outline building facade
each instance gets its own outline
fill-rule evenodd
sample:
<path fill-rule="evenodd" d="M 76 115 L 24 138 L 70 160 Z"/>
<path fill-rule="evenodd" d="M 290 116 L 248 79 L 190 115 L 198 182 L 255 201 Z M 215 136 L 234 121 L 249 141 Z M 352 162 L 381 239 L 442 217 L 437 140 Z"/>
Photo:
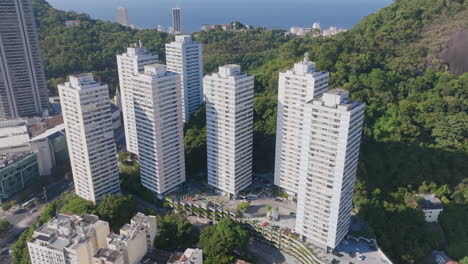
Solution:
<path fill-rule="evenodd" d="M 188 35 L 175 36 L 175 41 L 165 45 L 166 51 L 166 58 L 167 70 L 170 71 L 179 73 L 181 77 L 184 118 L 184 122 L 188 121 L 191 114 L 195 112 L 203 102 L 203 92 L 202 77 L 203 73 L 202 52 L 202 44 L 192 40 L 192 37 Z"/>
<path fill-rule="evenodd" d="M 417 205 L 420 210 L 424 213 L 425 219 L 428 222 L 437 222 L 438 220 L 439 215 L 442 213 L 443 209 L 443 204 L 439 198 L 433 194 L 418 194 L 420 195 L 416 195 L 421 198 L 418 205 Z"/>
<path fill-rule="evenodd" d="M 31 0 L 2 0 L 0 3 L 0 110 L 0 120 L 13 118 L 34 116 L 47 115 L 48 94 L 45 75 L 40 54 L 39 43 L 37 35 Z"/>
<path fill-rule="evenodd" d="M 140 165 L 140 169 L 142 185 L 157 194 L 162 195 L 167 192 L 174 189 L 186 180 L 185 169 L 184 142 L 183 133 L 183 119 L 180 75 L 174 72 L 167 71 L 166 66 L 159 64 L 146 65 L 143 72 L 134 76 L 132 81 L 136 129 Z"/>
<path fill-rule="evenodd" d="M 34 232 L 31 240 L 27 243 L 32 264 L 84 264 L 93 263 L 93 256 L 97 253 L 100 248 L 106 248 L 107 244 L 106 238 L 110 232 L 109 223 L 99 220 L 97 216 L 93 215 L 86 215 L 80 216 L 63 214 L 59 214 Z"/>
<path fill-rule="evenodd" d="M 132 80 L 133 76 L 144 70 L 144 65 L 155 64 L 158 60 L 158 56 L 151 54 L 139 43 L 127 48 L 127 52 L 117 56 L 118 71 L 119 77 L 120 94 L 125 133 L 127 151 L 138 155 L 138 147 L 136 131 L 134 104 Z"/>
<path fill-rule="evenodd" d="M 125 264 L 124 257 L 122 253 L 117 251 L 106 248 L 101 248 L 93 257 L 93 264 Z"/>
<path fill-rule="evenodd" d="M 296 230 L 305 240 L 320 247 L 331 250 L 335 248 L 345 236 L 349 229 L 352 205 L 352 199 L 355 183 L 365 107 L 364 103 L 356 102 L 349 99 L 349 93 L 341 89 L 333 89 L 306 103 L 304 107 L 302 144 L 300 166 L 297 209 Z"/>
<path fill-rule="evenodd" d="M 74 182 L 76 194 L 85 199 L 96 202 L 105 195 L 120 193 L 120 189 L 116 153 L 116 146 L 114 140 L 114 135 L 112 126 L 111 109 L 108 89 L 107 85 L 95 81 L 91 73 L 76 75 L 70 76 L 70 81 L 58 86 L 62 110 L 64 119 L 67 142 Z"/>
<path fill-rule="evenodd" d="M 204 81 L 206 106 L 208 169 L 208 184 L 227 194 L 236 195 L 237 193 L 250 185 L 252 181 L 252 155 L 253 133 L 253 107 L 254 85 L 254 77 L 242 73 L 239 65 L 226 65 L 219 68 L 219 72 L 208 75 L 204 77 Z"/>
<path fill-rule="evenodd" d="M 309 62 L 306 55 L 304 61 L 296 63 L 293 69 L 288 70 L 279 74 L 278 100 L 277 117 L 276 150 L 275 159 L 274 184 L 280 187 L 291 195 L 297 194 L 297 190 L 299 183 L 299 179 L 301 151 L 302 144 L 301 140 L 303 132 L 304 104 L 309 100 L 324 93 L 328 88 L 329 74 L 316 69 L 315 63 Z"/>
<path fill-rule="evenodd" d="M 173 30 L 176 35 L 177 34 L 182 32 L 181 15 L 181 8 L 177 6 L 178 7 L 172 8 Z"/>
<path fill-rule="evenodd" d="M 141 213 L 137 213 L 132 219 L 130 224 L 126 224 L 120 228 L 120 235 L 112 234 L 107 237 L 108 248 L 117 252 L 121 252 L 123 256 L 124 264 L 139 264 L 147 252 L 153 251 L 154 245 L 154 241 L 157 232 L 156 223 L 156 216 L 147 216 Z"/>
<path fill-rule="evenodd" d="M 118 7 L 116 13 L 116 19 L 118 24 L 125 26 L 129 26 L 128 9 L 123 7 Z"/>

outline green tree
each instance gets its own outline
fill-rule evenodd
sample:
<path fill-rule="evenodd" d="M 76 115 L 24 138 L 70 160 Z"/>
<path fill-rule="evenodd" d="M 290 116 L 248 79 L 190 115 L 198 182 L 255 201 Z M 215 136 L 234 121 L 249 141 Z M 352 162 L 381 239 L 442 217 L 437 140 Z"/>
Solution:
<path fill-rule="evenodd" d="M 161 249 L 169 251 L 180 250 L 193 246 L 196 242 L 196 236 L 194 236 L 194 232 L 193 228 L 191 224 L 184 215 L 178 214 L 168 214 L 163 216 L 158 216 L 157 220 L 158 226 L 158 236 L 155 240 L 155 248 Z"/>
<path fill-rule="evenodd" d="M 10 224 L 7 219 L 0 219 L 0 234 L 8 230 L 10 226 Z"/>
<path fill-rule="evenodd" d="M 131 195 L 125 196 L 121 194 L 117 195 L 108 195 L 104 196 L 98 204 L 96 208 L 97 214 L 101 220 L 108 221 L 113 229 L 115 230 L 119 228 L 126 223 L 128 223 L 135 214 L 136 210 L 136 202 Z"/>
<path fill-rule="evenodd" d="M 241 251 L 246 248 L 250 235 L 241 225 L 228 218 L 225 218 L 215 225 L 205 228 L 201 233 L 198 245 L 203 249 L 205 257 L 205 262 L 209 264 L 225 264 L 232 263 L 235 259 L 235 251 Z"/>

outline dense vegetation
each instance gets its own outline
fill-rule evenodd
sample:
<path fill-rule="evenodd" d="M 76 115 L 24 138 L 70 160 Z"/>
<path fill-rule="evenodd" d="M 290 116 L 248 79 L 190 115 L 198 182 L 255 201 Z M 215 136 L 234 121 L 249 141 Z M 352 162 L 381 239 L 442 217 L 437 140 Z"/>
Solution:
<path fill-rule="evenodd" d="M 238 254 L 245 251 L 250 236 L 247 230 L 246 230 L 238 223 L 229 218 L 226 218 L 217 223 L 202 230 L 198 246 L 203 249 L 204 259 L 204 263 L 211 264 L 229 264 L 234 262 Z"/>
<path fill-rule="evenodd" d="M 113 196 L 109 195 L 104 197 L 98 205 L 94 205 L 93 203 L 82 198 L 73 193 L 66 192 L 61 195 L 61 198 L 46 205 L 43 212 L 35 223 L 32 224 L 30 228 L 23 232 L 13 247 L 13 263 L 20 264 L 26 264 L 31 263 L 27 247 L 27 243 L 31 238 L 35 230 L 54 217 L 58 211 L 61 213 L 67 213 L 79 215 L 86 214 L 95 214 L 102 220 L 108 221 L 112 229 L 116 232 L 124 223 L 128 223 L 135 213 L 136 211 L 136 204 L 132 197 L 121 195 Z"/>
<path fill-rule="evenodd" d="M 8 230 L 10 226 L 10 224 L 8 220 L 6 219 L 0 219 L 0 234 Z"/>
<path fill-rule="evenodd" d="M 193 233 L 195 232 L 191 224 L 184 215 L 178 214 L 172 213 L 174 214 L 167 214 L 163 216 L 158 216 L 157 219 L 158 231 L 158 235 L 155 241 L 155 247 L 159 249 L 170 251 L 184 251 L 187 247 L 192 247 L 196 244 L 197 236 Z"/>
<path fill-rule="evenodd" d="M 254 119 L 254 171 L 259 172 L 273 172 L 276 125 L 276 100 L 278 72 L 291 67 L 293 62 L 300 60 L 305 52 L 309 52 L 310 59 L 315 61 L 318 69 L 331 72 L 331 87 L 342 87 L 350 91 L 353 98 L 367 103 L 366 117 L 356 191 L 354 199 L 355 210 L 364 217 L 383 249 L 396 263 L 417 263 L 433 249 L 445 249 L 453 258 L 462 259 L 468 252 L 468 226 L 466 219 L 468 208 L 468 140 L 468 73 L 458 76 L 446 72 L 446 65 L 435 59 L 434 48 L 420 44 L 426 30 L 436 23 L 443 25 L 452 19 L 467 19 L 468 1 L 462 0 L 400 0 L 375 14 L 365 17 L 353 30 L 328 38 L 299 38 L 286 35 L 277 30 L 272 31 L 259 28 L 242 32 L 217 30 L 195 33 L 193 37 L 204 43 L 205 72 L 209 72 L 226 63 L 239 63 L 243 70 L 256 76 Z M 149 50 L 163 57 L 163 45 L 171 37 L 152 30 L 135 31 L 115 24 L 93 20 L 87 16 L 54 10 L 42 0 L 36 0 L 34 5 L 36 12 L 47 75 L 51 86 L 68 74 L 83 71 L 92 71 L 114 90 L 117 84 L 115 54 L 122 52 L 127 45 L 140 39 Z M 186 126 L 185 143 L 189 176 L 206 173 L 206 134 L 203 107 Z M 443 234 L 426 222 L 413 202 L 415 193 L 435 193 L 442 198 L 445 208 L 440 220 Z M 66 19 L 79 19 L 83 21 L 78 27 L 65 28 L 63 23 Z"/>

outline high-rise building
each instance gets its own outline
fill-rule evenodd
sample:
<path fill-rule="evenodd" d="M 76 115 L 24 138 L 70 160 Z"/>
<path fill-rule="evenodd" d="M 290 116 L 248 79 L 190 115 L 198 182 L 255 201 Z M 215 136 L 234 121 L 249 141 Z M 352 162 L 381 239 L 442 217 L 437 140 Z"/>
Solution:
<path fill-rule="evenodd" d="M 208 163 L 208 184 L 227 194 L 236 195 L 237 193 L 250 185 L 252 181 L 252 155 L 253 133 L 253 107 L 254 85 L 254 77 L 242 73 L 239 65 L 226 65 L 219 68 L 219 72 L 208 75 L 204 77 L 204 82 L 206 102 L 207 141 Z"/>
<path fill-rule="evenodd" d="M 301 151 L 301 139 L 303 131 L 304 107 L 304 103 L 320 95 L 328 89 L 329 74 L 316 69 L 315 63 L 309 62 L 306 54 L 304 60 L 295 64 L 293 69 L 288 70 L 279 74 L 277 121 L 276 148 L 275 161 L 274 184 L 280 187 L 291 195 L 296 195 L 299 183 L 299 178 Z"/>
<path fill-rule="evenodd" d="M 116 153 L 112 123 L 110 99 L 107 85 L 97 82 L 90 73 L 70 76 L 70 81 L 58 86 L 65 127 L 67 142 L 74 182 L 76 194 L 83 198 L 94 202 L 95 203 L 105 195 L 110 194 L 116 194 L 120 192 Z"/>
<path fill-rule="evenodd" d="M 296 230 L 305 240 L 322 248 L 333 249 L 340 243 L 349 230 L 353 193 L 356 175 L 365 107 L 364 103 L 356 102 L 349 99 L 349 93 L 341 89 L 334 89 L 326 92 L 321 96 L 307 102 L 304 107 L 302 136 L 302 153 L 300 161 L 300 167 L 297 210 L 296 225 Z"/>
<path fill-rule="evenodd" d="M 157 64 L 144 66 L 144 71 L 134 76 L 132 80 L 136 129 L 142 185 L 157 194 L 162 195 L 174 189 L 186 180 L 185 169 L 182 104 L 180 76 L 178 73 L 167 71 L 165 65 Z"/>
<path fill-rule="evenodd" d="M 173 27 L 174 33 L 177 34 L 182 32 L 181 17 L 181 8 L 177 6 L 178 7 L 172 8 Z"/>
<path fill-rule="evenodd" d="M 92 263 L 93 257 L 99 249 L 107 246 L 106 238 L 110 233 L 109 223 L 99 220 L 97 216 L 93 215 L 86 215 L 80 216 L 64 214 L 59 214 L 34 232 L 31 240 L 27 242 L 31 261 L 32 264 L 51 264 L 86 263 Z"/>
<path fill-rule="evenodd" d="M 123 7 L 118 7 L 116 12 L 116 16 L 117 22 L 118 23 L 121 25 L 125 26 L 129 26 L 128 11 L 128 9 Z"/>
<path fill-rule="evenodd" d="M 39 43 L 37 35 L 31 0 L 2 0 L 0 3 L 0 106 L 0 119 L 5 119 L 34 116 L 39 115 L 47 115 L 48 99 L 48 94 L 45 75 L 40 54 Z"/>
<path fill-rule="evenodd" d="M 126 145 L 127 151 L 138 155 L 138 147 L 136 133 L 135 115 L 133 99 L 133 88 L 131 78 L 143 70 L 145 65 L 153 64 L 158 61 L 158 56 L 151 54 L 140 44 L 134 44 L 130 47 L 127 48 L 127 52 L 117 56 L 118 71 L 119 75 L 120 96 L 121 98 L 122 112 L 125 128 Z"/>
<path fill-rule="evenodd" d="M 186 35 L 175 36 L 175 41 L 170 43 L 166 44 L 166 62 L 168 71 L 176 72 L 180 74 L 182 78 L 182 95 L 183 101 L 184 121 L 187 122 L 191 114 L 195 112 L 203 102 L 203 90 L 202 81 L 203 75 L 202 52 L 202 44 L 192 40 L 191 36 Z"/>

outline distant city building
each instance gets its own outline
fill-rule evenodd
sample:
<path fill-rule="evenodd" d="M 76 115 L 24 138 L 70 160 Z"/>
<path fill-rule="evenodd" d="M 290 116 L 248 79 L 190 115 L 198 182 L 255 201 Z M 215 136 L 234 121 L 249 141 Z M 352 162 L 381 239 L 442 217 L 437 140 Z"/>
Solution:
<path fill-rule="evenodd" d="M 157 64 L 146 65 L 143 72 L 133 76 L 132 81 L 136 130 L 140 167 L 142 185 L 157 194 L 161 196 L 177 187 L 186 180 L 185 167 L 183 125 L 182 99 L 181 90 L 181 78 L 178 73 L 167 71 L 165 65 Z"/>
<path fill-rule="evenodd" d="M 83 198 L 91 201 L 95 203 L 105 195 L 120 193 L 120 189 L 116 156 L 116 148 L 112 126 L 111 108 L 108 89 L 107 85 L 95 81 L 91 73 L 75 75 L 70 76 L 70 81 L 58 86 L 65 126 L 68 147 L 76 194 Z"/>
<path fill-rule="evenodd" d="M 181 11 L 180 7 L 176 6 L 178 7 L 172 8 L 172 9 L 173 29 L 175 34 L 181 33 L 182 32 L 181 15 Z"/>
<path fill-rule="evenodd" d="M 142 71 L 143 71 L 145 65 L 153 64 L 158 61 L 158 56 L 151 54 L 140 43 L 139 43 L 127 48 L 127 52 L 117 56 L 118 71 L 119 77 L 119 84 L 123 118 L 125 129 L 126 145 L 127 151 L 138 155 L 138 146 L 136 133 L 135 114 L 134 105 L 132 77 Z"/>
<path fill-rule="evenodd" d="M 184 253 L 177 253 L 171 256 L 167 264 L 203 264 L 203 252 L 201 249 L 195 248 L 187 248 Z"/>
<path fill-rule="evenodd" d="M 332 36 L 342 32 L 344 32 L 347 30 L 343 29 L 339 29 L 333 26 L 328 29 L 324 30 L 323 29 L 322 36 Z"/>
<path fill-rule="evenodd" d="M 320 23 L 316 22 L 314 24 L 313 22 L 312 28 L 315 29 L 321 30 L 321 28 Z"/>
<path fill-rule="evenodd" d="M 166 62 L 168 71 L 176 72 L 181 75 L 182 92 L 184 119 L 186 123 L 189 119 L 190 115 L 196 111 L 203 102 L 203 89 L 202 82 L 203 74 L 202 51 L 202 44 L 192 40 L 191 35 L 180 35 L 175 37 L 175 41 L 165 45 L 166 51 Z"/>
<path fill-rule="evenodd" d="M 132 219 L 130 224 L 126 224 L 120 228 L 120 235 L 114 234 L 110 234 L 107 239 L 108 248 L 117 252 L 121 252 L 123 256 L 124 264 L 138 264 L 142 260 L 146 253 L 152 251 L 154 247 L 154 240 L 157 233 L 156 220 L 156 216 L 147 216 L 141 213 L 137 213 Z"/>
<path fill-rule="evenodd" d="M 118 7 L 117 10 L 116 15 L 117 23 L 124 26 L 129 26 L 128 9 L 123 7 Z"/>
<path fill-rule="evenodd" d="M 226 65 L 219 68 L 219 72 L 205 76 L 203 83 L 205 89 L 206 107 L 206 119 L 208 166 L 208 184 L 227 194 L 236 195 L 242 190 L 250 185 L 252 181 L 252 155 L 253 133 L 253 107 L 254 85 L 254 77 L 242 73 L 239 65 Z"/>
<path fill-rule="evenodd" d="M 116 89 L 116 93 L 114 99 L 115 105 L 120 109 L 118 110 L 123 111 L 122 103 L 122 99 L 119 89 Z"/>
<path fill-rule="evenodd" d="M 2 0 L 0 3 L 0 15 L 1 19 L 0 30 L 0 120 L 22 117 L 48 115 L 48 94 L 45 75 L 42 63 L 31 0 Z"/>
<path fill-rule="evenodd" d="M 425 220 L 428 222 L 437 222 L 438 220 L 439 215 L 442 213 L 443 209 L 443 205 L 440 199 L 433 194 L 417 194 L 419 195 L 417 196 L 421 198 L 421 200 L 418 205 L 418 208 L 422 210 L 425 216 Z"/>
<path fill-rule="evenodd" d="M 157 25 L 157 31 L 160 32 L 164 32 L 165 31 L 164 26 L 160 25 Z"/>
<path fill-rule="evenodd" d="M 15 119 L 0 121 L 0 202 L 10 197 L 15 193 L 30 184 L 35 177 L 45 175 L 50 175 L 54 166 L 56 165 L 56 156 L 67 158 L 67 156 L 57 153 L 63 150 L 61 145 L 56 143 L 64 140 L 64 135 L 63 137 L 64 123 L 55 124 L 55 119 L 59 123 L 61 119 L 59 115 L 57 118 L 52 117 L 38 120 Z M 46 122 L 53 118 L 52 122 Z"/>
<path fill-rule="evenodd" d="M 172 27 L 168 27 L 168 31 L 166 31 L 170 34 L 174 34 L 175 32 L 174 33 L 174 28 Z"/>
<path fill-rule="evenodd" d="M 80 20 L 68 20 L 66 21 L 65 22 L 65 26 L 68 27 L 76 26 L 80 24 Z"/>
<path fill-rule="evenodd" d="M 32 264 L 46 264 L 93 263 L 93 256 L 97 253 L 100 248 L 106 248 L 107 244 L 106 239 L 110 232 L 109 225 L 107 222 L 99 220 L 97 216 L 89 215 L 78 216 L 74 215 L 59 214 L 34 232 L 31 240 L 27 243 Z"/>
<path fill-rule="evenodd" d="M 341 89 L 333 89 L 305 103 L 302 121 L 302 141 L 301 156 L 299 160 L 299 180 L 296 225 L 296 230 L 306 241 L 330 251 L 337 247 L 349 230 L 352 205 L 353 192 L 355 183 L 365 107 L 364 103 L 356 102 L 349 99 L 349 93 Z"/>
<path fill-rule="evenodd" d="M 98 250 L 98 251 L 93 257 L 93 264 L 125 264 L 124 258 L 122 253 L 117 251 L 105 248 L 102 248 Z"/>
<path fill-rule="evenodd" d="M 316 69 L 315 63 L 308 61 L 307 54 L 304 60 L 295 64 L 294 68 L 280 73 L 279 76 L 278 99 L 277 122 L 276 147 L 274 178 L 274 184 L 282 188 L 291 195 L 296 194 L 299 184 L 300 162 L 301 154 L 303 129 L 304 107 L 305 103 L 322 94 L 328 89 L 329 74 Z"/>

